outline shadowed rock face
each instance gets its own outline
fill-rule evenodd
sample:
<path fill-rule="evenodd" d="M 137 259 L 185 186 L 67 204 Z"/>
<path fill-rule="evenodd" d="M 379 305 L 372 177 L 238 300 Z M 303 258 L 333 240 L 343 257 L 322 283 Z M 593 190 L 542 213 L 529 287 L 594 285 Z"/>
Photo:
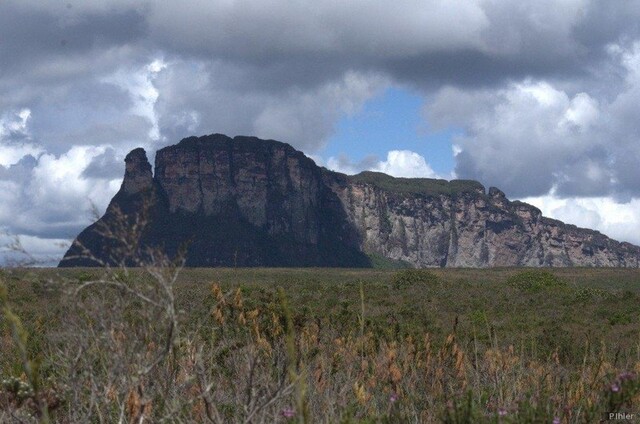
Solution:
<path fill-rule="evenodd" d="M 59 266 L 95 266 L 122 263 L 136 265 L 149 259 L 149 249 L 160 250 L 173 258 L 184 247 L 187 266 L 371 266 L 367 255 L 373 254 L 420 267 L 456 266 L 473 267 L 500 266 L 639 266 L 640 248 L 627 243 L 619 243 L 595 231 L 580 228 L 543 217 L 536 207 L 516 201 L 510 202 L 499 189 L 491 187 L 486 195 L 484 186 L 474 181 L 394 178 L 383 174 L 369 172 L 348 176 L 320 168 L 302 153 L 283 143 L 249 137 L 228 137 L 217 134 L 203 137 L 191 137 L 157 152 L 153 176 L 144 149 L 135 149 L 127 156 L 124 182 L 103 217 L 79 234 Z M 110 236 L 125 232 L 125 241 Z M 146 224 L 140 232 L 131 230 L 141 227 L 142 220 Z M 87 259 L 88 252 L 98 260 Z"/>
<path fill-rule="evenodd" d="M 130 195 L 139 192 L 152 185 L 153 178 L 150 165 L 147 158 L 146 153 L 143 148 L 137 148 L 130 152 L 125 159 L 125 174 L 121 190 Z"/>
<path fill-rule="evenodd" d="M 182 248 L 186 248 L 186 264 L 190 266 L 369 266 L 369 259 L 360 249 L 359 234 L 349 222 L 337 196 L 323 182 L 323 171 L 310 159 L 287 144 L 248 137 L 231 138 L 217 134 L 200 138 L 192 137 L 157 152 L 153 177 L 143 149 L 136 149 L 127 156 L 125 177 L 122 187 L 98 222 L 81 233 L 62 260 L 60 266 L 92 265 L 89 260 L 82 258 L 82 246 L 104 261 L 113 265 L 123 260 L 127 265 L 136 265 L 136 259 L 146 258 L 145 251 L 148 247 L 160 249 L 170 257 L 175 256 Z M 100 229 L 125 228 L 132 223 L 118 224 L 119 210 L 126 211 L 127 217 L 137 210 L 143 210 L 142 205 L 146 205 L 144 217 L 148 224 L 138 237 L 139 252 L 128 252 L 126 261 L 120 252 L 110 259 L 104 254 L 110 238 L 99 235 Z"/>

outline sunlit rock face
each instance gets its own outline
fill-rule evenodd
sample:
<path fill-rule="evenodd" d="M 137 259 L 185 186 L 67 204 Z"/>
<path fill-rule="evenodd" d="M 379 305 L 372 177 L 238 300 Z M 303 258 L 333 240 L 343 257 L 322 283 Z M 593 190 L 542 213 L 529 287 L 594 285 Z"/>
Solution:
<path fill-rule="evenodd" d="M 606 266 L 639 267 L 640 248 L 627 243 L 619 243 L 595 231 L 580 228 L 543 217 L 538 209 L 525 203 L 508 201 L 499 190 L 491 188 L 488 195 L 473 187 L 445 193 L 429 192 L 393 192 L 368 183 L 356 182 L 352 176 L 349 183 L 334 187 L 346 209 L 349 219 L 356 227 L 362 238 L 362 249 L 395 260 L 404 261 L 418 267 L 445 267 L 540 266 Z"/>
<path fill-rule="evenodd" d="M 537 208 L 521 202 L 510 202 L 499 189 L 492 187 L 487 191 L 479 182 L 462 180 L 404 179 L 371 172 L 350 176 L 325 170 L 287 144 L 250 137 L 234 137 L 216 134 L 202 137 L 190 137 L 157 152 L 153 176 L 144 149 L 135 149 L 127 156 L 124 182 L 102 218 L 79 234 L 59 266 L 140 265 L 152 259 L 153 254 L 162 253 L 170 257 L 182 255 L 188 266 L 328 266 L 367 267 L 372 255 L 420 267 L 561 266 L 639 266 L 640 248 L 627 243 L 619 243 L 595 231 L 582 229 L 543 217 Z M 118 231 L 126 234 L 114 238 Z"/>

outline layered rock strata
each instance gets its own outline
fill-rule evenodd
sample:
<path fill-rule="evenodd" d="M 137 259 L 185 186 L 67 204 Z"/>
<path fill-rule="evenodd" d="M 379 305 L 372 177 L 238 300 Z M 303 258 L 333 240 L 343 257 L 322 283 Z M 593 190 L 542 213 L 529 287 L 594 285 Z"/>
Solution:
<path fill-rule="evenodd" d="M 367 267 L 372 256 L 404 262 L 416 267 L 563 266 L 606 266 L 639 267 L 640 248 L 630 244 L 617 242 L 595 231 L 580 228 L 544 217 L 536 207 L 517 201 L 509 201 L 499 189 L 492 187 L 487 191 L 479 182 L 462 180 L 406 179 L 370 172 L 349 176 L 320 168 L 302 153 L 283 143 L 249 137 L 228 137 L 217 134 L 203 137 L 191 137 L 157 152 L 153 176 L 144 149 L 135 149 L 126 158 L 126 169 L 122 187 L 111 202 L 104 216 L 77 237 L 59 266 L 87 266 L 123 264 L 138 265 L 162 254 L 172 257 L 183 253 L 187 266 L 322 266 Z"/>

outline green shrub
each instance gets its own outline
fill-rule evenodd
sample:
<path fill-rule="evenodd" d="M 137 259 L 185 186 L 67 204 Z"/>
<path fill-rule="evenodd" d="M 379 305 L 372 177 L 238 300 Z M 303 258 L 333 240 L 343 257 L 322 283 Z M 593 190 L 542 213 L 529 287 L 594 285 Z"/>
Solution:
<path fill-rule="evenodd" d="M 547 270 L 528 270 L 526 271 L 520 272 L 510 277 L 507 281 L 508 285 L 515 288 L 532 293 L 544 291 L 555 288 L 567 287 L 567 283 Z"/>
<path fill-rule="evenodd" d="M 474 326 L 482 328 L 482 327 L 486 326 L 488 322 L 488 318 L 486 312 L 483 310 L 476 309 L 471 312 L 471 313 L 469 317 L 471 322 Z"/>
<path fill-rule="evenodd" d="M 481 183 L 471 180 L 453 180 L 449 181 L 441 179 L 419 178 L 397 178 L 379 172 L 365 171 L 355 175 L 348 177 L 351 182 L 369 184 L 394 193 L 417 193 L 429 195 L 438 195 L 442 194 L 455 195 L 466 193 L 484 193 L 484 187 Z"/>
<path fill-rule="evenodd" d="M 439 282 L 439 277 L 429 270 L 417 269 L 407 269 L 394 274 L 392 281 L 392 286 L 394 289 L 398 289 L 411 286 L 429 284 L 434 284 Z"/>
<path fill-rule="evenodd" d="M 576 290 L 574 294 L 575 300 L 583 302 L 594 300 L 601 300 L 608 299 L 613 297 L 611 293 L 605 290 L 597 288 L 589 287 L 581 287 Z"/>
<path fill-rule="evenodd" d="M 618 311 L 609 316 L 608 321 L 610 325 L 620 325 L 629 324 L 633 321 L 632 320 L 631 316 L 627 313 L 619 311 Z"/>

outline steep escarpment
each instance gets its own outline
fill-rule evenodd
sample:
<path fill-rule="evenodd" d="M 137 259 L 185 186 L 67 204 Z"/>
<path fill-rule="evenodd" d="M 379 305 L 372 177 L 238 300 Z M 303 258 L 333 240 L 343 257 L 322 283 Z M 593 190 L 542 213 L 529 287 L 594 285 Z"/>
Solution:
<path fill-rule="evenodd" d="M 126 158 L 127 168 L 122 186 L 99 221 L 81 233 L 61 262 L 61 267 L 105 263 L 114 264 L 123 262 L 133 264 L 157 251 L 173 257 L 183 252 L 187 266 L 369 266 L 368 257 L 360 251 L 357 231 L 349 225 L 335 193 L 323 184 L 321 169 L 310 159 L 287 144 L 248 137 L 231 138 L 217 134 L 204 137 L 191 137 L 157 152 L 153 178 L 146 157 L 141 158 L 142 149 L 136 149 Z M 132 216 L 136 210 L 142 229 L 135 235 L 138 252 L 104 254 L 106 250 L 113 252 L 114 239 L 131 237 Z M 121 233 L 105 236 L 105 228 L 114 233 Z M 88 258 L 96 255 L 100 261 Z"/>
<path fill-rule="evenodd" d="M 510 202 L 498 188 L 486 189 L 476 181 L 393 178 L 384 174 L 367 172 L 352 177 L 320 168 L 302 153 L 283 143 L 249 137 L 228 137 L 216 134 L 203 137 L 191 137 L 157 152 L 153 176 L 144 150 L 136 149 L 127 156 L 125 177 L 121 188 L 112 201 L 103 217 L 79 234 L 59 266 L 84 266 L 126 263 L 134 266 L 150 259 L 159 252 L 174 257 L 182 252 L 188 266 L 370 266 L 368 256 L 374 255 L 420 267 L 553 266 L 639 266 L 640 248 L 627 243 L 619 243 L 595 231 L 582 229 L 543 217 L 535 207 L 516 201 Z"/>
<path fill-rule="evenodd" d="M 627 243 L 619 243 L 595 231 L 583 229 L 544 217 L 538 209 L 525 203 L 509 201 L 499 189 L 492 186 L 486 194 L 483 186 L 473 181 L 454 181 L 392 178 L 383 174 L 367 172 L 356 176 L 337 178 L 327 176 L 326 181 L 339 196 L 350 221 L 360 230 L 363 251 L 406 262 L 418 267 L 554 266 L 608 266 L 639 267 L 640 248 Z"/>

